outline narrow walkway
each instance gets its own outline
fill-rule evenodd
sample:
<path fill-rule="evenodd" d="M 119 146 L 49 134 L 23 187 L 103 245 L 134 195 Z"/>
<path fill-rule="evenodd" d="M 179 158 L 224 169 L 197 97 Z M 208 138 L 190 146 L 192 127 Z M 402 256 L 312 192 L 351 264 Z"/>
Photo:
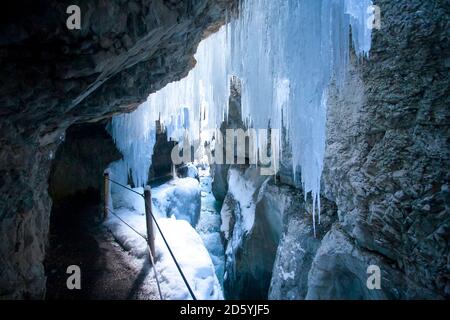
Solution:
<path fill-rule="evenodd" d="M 82 210 L 76 213 L 81 220 L 68 219 L 67 223 L 59 224 L 52 226 L 50 244 L 47 255 L 46 270 L 48 278 L 46 299 L 52 300 L 57 299 L 73 300 L 80 299 L 113 299 L 117 300 L 130 299 L 160 299 L 154 286 L 143 286 L 143 280 L 151 270 L 148 261 L 143 260 L 138 263 L 134 259 L 130 259 L 130 255 L 118 245 L 107 228 L 100 225 L 96 225 L 92 218 L 98 209 L 93 207 L 89 210 Z M 68 265 L 78 265 L 81 270 L 81 290 L 67 290 L 66 281 L 69 276 L 66 272 Z"/>
<path fill-rule="evenodd" d="M 180 178 L 168 182 L 152 189 L 153 213 L 185 276 L 197 299 L 204 300 L 210 300 L 223 299 L 222 289 L 215 272 L 213 261 L 198 232 L 192 227 L 191 222 L 199 212 L 201 202 L 199 182 L 193 178 Z M 119 188 L 112 191 L 113 206 L 115 215 L 110 215 L 104 223 L 112 233 L 115 239 L 122 247 L 130 252 L 130 259 L 138 262 L 144 257 L 148 257 L 146 241 L 138 234 L 144 234 L 146 230 L 144 199 L 139 195 Z M 191 296 L 159 232 L 155 236 L 156 262 L 162 295 L 164 300 L 190 300 Z M 142 288 L 157 288 L 152 274 L 147 274 L 143 279 Z M 141 194 L 144 188 L 133 188 L 137 193 Z M 126 226 L 122 221 L 126 221 Z"/>
<path fill-rule="evenodd" d="M 159 299 L 156 285 L 147 254 L 141 254 L 140 238 L 119 223 L 115 224 L 115 217 L 110 216 L 107 223 L 100 223 L 101 211 L 98 206 L 63 207 L 59 220 L 52 223 L 50 244 L 47 256 L 46 270 L 48 278 L 46 299 Z M 186 221 L 160 218 L 161 227 L 168 233 L 170 244 L 180 257 L 182 265 L 202 299 L 222 299 L 221 287 L 223 277 L 223 248 L 220 236 L 220 205 L 211 193 L 211 177 L 206 173 L 201 175 L 201 217 L 196 231 Z M 157 264 L 161 269 L 161 279 L 163 283 L 164 295 L 169 299 L 189 299 L 171 260 L 157 237 L 157 241 L 160 245 L 157 251 Z M 143 233 L 145 229 L 145 216 L 141 213 L 143 209 L 143 201 L 140 196 L 126 191 L 121 199 L 115 199 L 120 208 L 117 213 Z M 81 290 L 68 290 L 65 282 L 69 276 L 65 271 L 69 265 L 78 265 L 81 270 Z M 158 199 L 158 187 L 154 190 L 154 197 Z M 159 186 L 164 189 L 168 187 L 164 183 Z"/>

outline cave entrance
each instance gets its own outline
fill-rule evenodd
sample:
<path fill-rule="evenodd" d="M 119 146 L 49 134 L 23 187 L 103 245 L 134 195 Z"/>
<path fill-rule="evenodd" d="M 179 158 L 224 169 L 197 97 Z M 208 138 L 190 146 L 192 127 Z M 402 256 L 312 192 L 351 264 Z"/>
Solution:
<path fill-rule="evenodd" d="M 114 250 L 105 246 L 108 235 L 101 226 L 102 210 L 100 206 L 102 195 L 102 183 L 101 179 L 104 168 L 112 161 L 118 160 L 122 156 L 116 149 L 110 136 L 105 129 L 105 122 L 90 124 L 77 124 L 69 127 L 55 155 L 49 179 L 49 193 L 53 202 L 50 220 L 50 234 L 45 264 L 48 279 L 46 294 L 47 299 L 62 299 L 91 298 L 97 293 L 93 291 L 100 291 L 97 285 L 99 279 L 107 268 L 108 260 L 115 259 Z M 66 280 L 69 276 L 66 272 L 67 268 L 72 265 L 79 266 L 83 275 L 81 290 L 69 290 L 66 285 Z M 106 297 L 110 293 L 105 292 Z"/>

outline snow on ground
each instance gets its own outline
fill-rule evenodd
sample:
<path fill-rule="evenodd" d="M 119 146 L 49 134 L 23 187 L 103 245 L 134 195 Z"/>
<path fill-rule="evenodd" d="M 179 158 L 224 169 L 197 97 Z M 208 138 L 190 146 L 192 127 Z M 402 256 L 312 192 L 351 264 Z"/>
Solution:
<path fill-rule="evenodd" d="M 193 178 L 173 180 L 152 190 L 153 212 L 162 230 L 190 285 L 198 299 L 206 300 L 223 299 L 223 293 L 210 256 L 206 249 L 202 239 L 192 226 L 184 219 L 177 219 L 176 210 L 179 214 L 187 204 L 191 204 L 200 192 L 198 182 Z M 155 225 L 156 267 L 161 285 L 161 289 L 164 299 L 192 299 Z M 142 235 L 146 235 L 146 229 L 144 199 L 140 196 L 135 194 L 128 190 L 124 189 L 112 194 L 114 212 Z M 147 248 L 145 240 L 114 216 L 110 214 L 106 223 L 115 238 L 122 247 L 130 253 L 137 266 L 142 266 L 142 262 L 147 255 Z M 143 292 L 154 292 L 156 285 L 153 270 L 146 274 L 141 290 Z M 136 188 L 136 192 L 143 193 L 143 188 Z M 138 297 L 145 299 L 145 293 Z M 168 213 L 172 214 L 171 218 L 167 218 Z M 129 276 L 139 277 L 138 274 Z M 191 212 L 191 207 L 187 206 Z M 196 191 L 189 190 L 191 188 Z"/>
<path fill-rule="evenodd" d="M 201 238 L 198 234 L 186 221 L 173 218 L 165 218 L 157 220 L 181 267 L 193 290 L 198 299 L 211 300 L 223 299 L 222 291 L 218 280 L 216 276 L 214 266 Z M 157 268 L 161 275 L 161 280 L 166 283 L 170 284 L 168 299 L 184 300 L 191 298 L 182 280 L 166 247 L 163 245 L 162 240 L 159 235 L 156 240 L 156 244 L 158 247 L 157 257 L 158 263 Z"/>

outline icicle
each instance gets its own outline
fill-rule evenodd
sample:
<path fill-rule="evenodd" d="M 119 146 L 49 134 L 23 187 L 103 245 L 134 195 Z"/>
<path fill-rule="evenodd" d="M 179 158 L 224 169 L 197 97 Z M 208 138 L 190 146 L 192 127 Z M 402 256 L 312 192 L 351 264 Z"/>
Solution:
<path fill-rule="evenodd" d="M 173 179 L 176 179 L 174 180 L 178 179 L 178 174 L 177 176 L 176 168 L 174 164 L 172 164 L 172 175 Z"/>
<path fill-rule="evenodd" d="M 369 8 L 372 4 L 372 0 L 246 0 L 239 3 L 239 18 L 232 20 L 218 32 L 201 42 L 195 56 L 198 62 L 195 68 L 182 80 L 169 84 L 161 90 L 149 96 L 148 101 L 132 114 L 115 117 L 112 124 L 112 132 L 117 145 L 124 154 L 124 163 L 115 166 L 122 171 L 131 169 L 133 179 L 136 185 L 144 184 L 148 172 L 154 140 L 153 135 L 155 117 L 160 115 L 170 138 L 180 140 L 187 129 L 191 141 L 198 139 L 210 129 L 218 128 L 228 112 L 229 76 L 237 76 L 241 81 L 241 95 L 242 113 L 245 123 L 256 129 L 267 129 L 269 122 L 272 128 L 281 130 L 285 126 L 292 152 L 294 173 L 300 170 L 305 199 L 309 192 L 312 196 L 314 233 L 317 213 L 320 224 L 320 178 L 322 173 L 325 150 L 327 98 L 329 85 L 334 81 L 339 85 L 343 83 L 349 60 L 350 45 L 349 36 L 351 30 L 355 53 L 361 57 L 368 56 L 371 44 L 371 31 L 367 26 Z M 273 152 L 281 152 L 275 145 Z M 200 121 L 202 114 L 207 116 Z"/>
<path fill-rule="evenodd" d="M 266 128 L 269 119 L 274 128 L 281 128 L 285 124 L 292 148 L 294 172 L 299 168 L 305 194 L 312 193 L 314 229 L 316 211 L 320 223 L 320 181 L 325 151 L 325 137 L 327 88 L 334 79 L 338 85 L 343 83 L 349 60 L 350 44 L 348 40 L 351 26 L 355 51 L 358 56 L 368 56 L 371 43 L 371 31 L 366 25 L 369 18 L 368 8 L 373 4 L 371 0 L 246 0 L 241 3 L 239 19 L 230 22 L 228 33 L 230 45 L 230 72 L 242 80 L 242 105 L 243 115 L 249 117 L 255 128 Z"/>
<path fill-rule="evenodd" d="M 120 115 L 113 118 L 110 130 L 118 148 L 124 154 L 124 159 L 112 165 L 112 171 L 120 179 L 122 183 L 126 183 L 130 170 L 135 186 L 141 186 L 147 183 L 148 174 L 151 163 L 151 158 L 155 141 L 155 121 L 159 120 L 166 127 L 168 138 L 177 141 L 183 140 L 184 135 L 187 130 L 190 141 L 199 140 L 202 129 L 206 133 L 222 121 L 228 103 L 229 89 L 227 66 L 227 50 L 226 31 L 224 26 L 216 33 L 201 42 L 194 57 L 198 62 L 194 69 L 190 71 L 187 77 L 176 82 L 171 83 L 159 91 L 149 96 L 146 102 L 139 106 L 137 110 L 129 114 Z M 201 119 L 202 110 L 206 110 L 205 119 Z"/>

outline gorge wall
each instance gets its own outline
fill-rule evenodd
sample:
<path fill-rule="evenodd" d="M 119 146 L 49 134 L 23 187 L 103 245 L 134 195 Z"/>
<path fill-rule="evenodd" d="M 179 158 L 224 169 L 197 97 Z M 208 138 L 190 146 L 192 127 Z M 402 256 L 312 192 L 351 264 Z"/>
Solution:
<path fill-rule="evenodd" d="M 380 265 L 383 276 L 387 281 L 381 296 L 385 298 L 424 298 L 450 296 L 449 244 L 450 226 L 449 196 L 448 192 L 450 155 L 449 150 L 449 61 L 449 23 L 448 6 L 438 1 L 391 1 L 382 0 L 374 2 L 382 9 L 382 28 L 374 33 L 370 59 L 352 69 L 340 99 L 335 89 L 330 94 L 327 127 L 327 150 L 322 180 L 324 196 L 338 204 L 339 228 L 334 228 L 322 245 L 325 249 L 330 244 L 337 247 L 348 236 L 354 249 L 364 251 L 376 261 L 385 260 Z M 313 269 L 322 270 L 323 264 L 352 272 L 351 267 L 344 267 L 337 257 L 331 263 L 329 250 L 324 250 L 315 259 Z M 314 290 L 314 283 L 324 280 L 317 272 L 310 272 L 311 297 L 328 298 L 335 288 L 323 294 Z M 363 258 L 358 261 L 364 265 Z"/>
<path fill-rule="evenodd" d="M 47 192 L 50 167 L 58 145 L 66 129 L 74 123 L 94 122 L 109 118 L 114 114 L 132 111 L 152 93 L 170 82 L 184 77 L 195 64 L 193 55 L 200 40 L 224 23 L 226 10 L 232 11 L 237 1 L 232 0 L 186 1 L 169 0 L 103 1 L 80 1 L 82 29 L 69 31 L 66 26 L 66 9 L 73 1 L 42 0 L 38 1 L 19 0 L 10 5 L 3 5 L 0 33 L 0 149 L 0 281 L 0 298 L 42 298 L 45 294 L 45 274 L 43 266 L 47 241 L 51 200 Z"/>
<path fill-rule="evenodd" d="M 261 244 L 252 248 L 254 256 L 271 255 L 273 266 L 270 288 L 254 287 L 251 296 L 247 295 L 246 285 L 234 284 L 232 296 L 261 297 L 267 292 L 267 298 L 274 299 L 437 299 L 450 298 L 450 245 L 449 175 L 450 159 L 449 148 L 450 126 L 449 116 L 450 90 L 449 72 L 450 62 L 448 3 L 438 1 L 398 1 L 378 0 L 373 3 L 381 7 L 382 29 L 374 30 L 370 59 L 357 62 L 353 54 L 347 78 L 342 89 L 332 86 L 329 92 L 326 141 L 326 153 L 322 178 L 322 222 L 318 228 L 317 237 L 313 236 L 311 212 L 308 202 L 304 203 L 301 190 L 293 191 L 288 185 L 296 185 L 292 176 L 289 150 L 284 151 L 279 182 L 273 187 L 287 198 L 252 211 L 255 216 L 254 228 L 245 233 L 242 242 L 229 259 L 227 272 L 250 280 L 262 263 L 257 259 L 248 259 L 239 252 L 253 243 L 254 239 L 267 237 L 267 242 L 271 242 L 268 230 L 257 229 L 273 213 L 283 222 L 277 253 Z M 224 205 L 226 211 L 235 212 L 229 220 L 237 226 L 230 233 L 241 230 L 236 222 L 245 204 L 234 200 L 229 190 Z M 365 284 L 368 278 L 367 267 L 377 265 L 381 271 L 381 290 L 369 290 Z M 285 200 L 289 203 L 296 198 L 300 203 L 295 210 L 286 209 Z M 259 180 L 248 179 L 244 184 L 260 186 Z M 258 280 L 265 282 L 266 274 Z"/>
<path fill-rule="evenodd" d="M 303 193 L 295 184 L 289 166 L 289 150 L 284 150 L 282 170 L 276 180 L 264 180 L 251 168 L 215 167 L 213 191 L 218 199 L 224 199 L 223 232 L 228 247 L 225 286 L 230 297 L 285 299 L 319 299 L 450 298 L 450 251 L 449 169 L 450 37 L 449 1 L 393 0 L 373 0 L 382 12 L 381 30 L 374 31 L 370 59 L 352 62 L 343 88 L 331 87 L 328 106 L 326 154 L 322 179 L 322 221 L 313 237 L 310 202 L 304 202 Z M 224 23 L 226 10 L 233 10 L 238 0 L 80 1 L 83 29 L 70 31 L 66 28 L 66 8 L 72 1 L 19 0 L 11 7 L 3 6 L 0 33 L 0 238 L 0 298 L 44 298 L 46 277 L 43 265 L 46 248 L 52 202 L 48 192 L 50 170 L 65 131 L 70 125 L 102 121 L 115 114 L 132 111 L 150 94 L 170 82 L 184 77 L 195 64 L 193 55 L 200 40 Z M 382 290 L 367 290 L 367 266 L 379 265 L 382 273 Z M 246 199 L 240 193 L 229 189 L 230 185 L 234 187 L 245 186 L 251 189 Z M 227 125 L 232 128 L 243 127 L 237 112 Z M 246 210 L 255 216 L 252 225 L 245 224 L 242 213 Z M 238 104 L 233 96 L 229 102 Z"/>

